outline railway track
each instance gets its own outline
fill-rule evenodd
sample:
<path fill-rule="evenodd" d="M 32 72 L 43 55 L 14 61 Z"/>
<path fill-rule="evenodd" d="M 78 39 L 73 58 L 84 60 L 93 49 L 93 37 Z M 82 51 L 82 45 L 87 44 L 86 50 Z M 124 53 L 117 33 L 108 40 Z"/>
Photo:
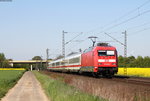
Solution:
<path fill-rule="evenodd" d="M 150 78 L 134 77 L 120 76 L 114 76 L 114 78 L 112 78 L 112 80 L 119 81 L 127 83 L 129 83 L 141 85 L 145 85 L 150 86 Z"/>
<path fill-rule="evenodd" d="M 97 78 L 100 79 L 107 80 L 111 81 L 112 79 L 112 81 L 121 82 L 132 84 L 141 85 L 146 86 L 150 86 L 150 78 L 137 77 L 123 76 L 119 76 L 115 75 L 115 76 L 111 78 L 101 77 Z M 72 75 L 70 76 L 74 75 L 73 76 L 85 77 L 89 78 L 87 77 L 91 78 L 95 78 L 93 76 L 88 74 L 81 75 L 74 73 L 76 74 L 70 74 L 64 73 L 54 72 L 52 73 L 57 74 L 61 76 L 62 75 Z"/>
<path fill-rule="evenodd" d="M 140 85 L 144 85 L 142 86 L 146 85 L 144 86 L 150 86 L 150 78 L 146 78 L 136 77 L 122 77 L 118 76 L 120 77 L 114 76 L 114 78 L 112 78 L 112 80 L 117 81 L 128 83 L 133 84 Z"/>

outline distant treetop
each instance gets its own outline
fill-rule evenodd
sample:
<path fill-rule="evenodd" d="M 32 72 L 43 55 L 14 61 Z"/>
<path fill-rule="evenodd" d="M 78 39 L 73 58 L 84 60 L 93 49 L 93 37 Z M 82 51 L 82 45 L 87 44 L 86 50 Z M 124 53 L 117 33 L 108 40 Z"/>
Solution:
<path fill-rule="evenodd" d="M 35 56 L 31 59 L 34 60 L 42 60 L 41 56 Z"/>

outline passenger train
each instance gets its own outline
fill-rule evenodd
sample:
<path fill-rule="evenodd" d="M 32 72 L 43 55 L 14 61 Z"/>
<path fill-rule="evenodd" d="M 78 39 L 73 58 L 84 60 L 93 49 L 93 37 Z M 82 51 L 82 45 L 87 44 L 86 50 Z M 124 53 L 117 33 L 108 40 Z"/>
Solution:
<path fill-rule="evenodd" d="M 116 48 L 107 44 L 105 44 L 101 43 L 96 46 L 92 47 L 91 47 L 87 49 L 82 53 L 76 54 L 69 56 L 68 56 L 64 58 L 53 61 L 49 63 L 47 69 L 50 70 L 54 71 L 69 72 L 87 73 L 90 73 L 97 77 L 101 75 L 106 76 L 112 76 L 118 72 L 118 67 L 117 52 Z"/>

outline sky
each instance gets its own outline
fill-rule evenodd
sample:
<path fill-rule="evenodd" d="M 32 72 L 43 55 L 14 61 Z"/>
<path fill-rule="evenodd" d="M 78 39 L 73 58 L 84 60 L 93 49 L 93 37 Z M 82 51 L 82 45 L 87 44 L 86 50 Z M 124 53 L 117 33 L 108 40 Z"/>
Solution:
<path fill-rule="evenodd" d="M 83 50 L 93 45 L 90 39 L 87 38 L 90 36 L 94 36 L 98 37 L 96 42 L 107 42 L 113 46 L 117 48 L 119 56 L 124 54 L 124 46 L 114 40 L 105 34 L 106 33 L 124 44 L 124 36 L 121 32 L 127 31 L 127 56 L 150 56 L 150 0 L 13 0 L 10 2 L 6 2 L 0 1 L 0 52 L 5 54 L 6 58 L 16 60 L 31 60 L 35 56 L 41 56 L 44 60 L 46 57 L 46 49 L 49 48 L 49 57 L 54 58 L 62 53 L 62 31 L 68 32 L 65 35 L 65 42 L 72 41 L 66 44 L 66 54 L 73 52 L 79 51 L 79 48 Z"/>

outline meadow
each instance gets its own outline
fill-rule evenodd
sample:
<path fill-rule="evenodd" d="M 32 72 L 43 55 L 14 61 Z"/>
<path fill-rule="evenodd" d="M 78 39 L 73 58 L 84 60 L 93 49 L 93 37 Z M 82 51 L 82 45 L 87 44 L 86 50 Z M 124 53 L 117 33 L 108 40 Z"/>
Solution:
<path fill-rule="evenodd" d="M 134 67 L 130 68 L 128 66 L 127 71 L 127 75 L 130 76 L 144 77 L 150 77 L 150 68 L 132 68 Z M 124 68 L 118 68 L 118 72 L 117 75 L 124 75 Z"/>
<path fill-rule="evenodd" d="M 23 70 L 0 70 L 0 97 L 1 99 L 4 95 L 5 97 L 5 95 L 8 91 L 8 90 L 14 86 L 23 74 L 25 71 Z"/>
<path fill-rule="evenodd" d="M 84 93 L 74 87 L 71 86 L 67 84 L 60 79 L 64 79 L 62 78 L 59 79 L 61 80 L 55 80 L 55 79 L 43 74 L 36 71 L 34 71 L 34 73 L 37 78 L 40 82 L 47 95 L 49 98 L 50 99 L 53 101 L 107 101 L 107 100 L 100 98 L 99 97 L 90 95 L 86 93 Z"/>

